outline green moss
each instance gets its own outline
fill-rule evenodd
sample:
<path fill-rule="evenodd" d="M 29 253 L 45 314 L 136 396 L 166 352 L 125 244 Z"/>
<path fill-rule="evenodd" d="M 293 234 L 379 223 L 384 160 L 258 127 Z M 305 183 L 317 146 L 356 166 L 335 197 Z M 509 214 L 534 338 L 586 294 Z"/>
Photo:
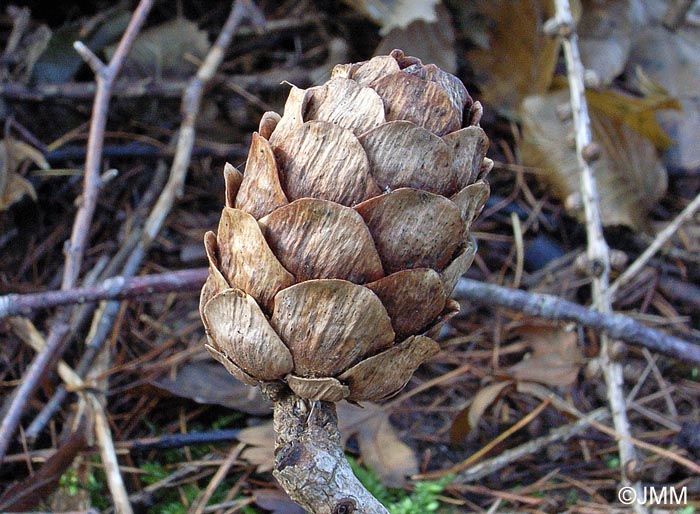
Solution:
<path fill-rule="evenodd" d="M 394 489 L 385 487 L 371 470 L 358 465 L 354 459 L 347 458 L 358 480 L 393 514 L 418 514 L 439 512 L 441 505 L 438 497 L 455 477 L 448 476 L 436 481 L 421 481 L 413 483 L 413 491 L 409 493 L 402 489 Z"/>

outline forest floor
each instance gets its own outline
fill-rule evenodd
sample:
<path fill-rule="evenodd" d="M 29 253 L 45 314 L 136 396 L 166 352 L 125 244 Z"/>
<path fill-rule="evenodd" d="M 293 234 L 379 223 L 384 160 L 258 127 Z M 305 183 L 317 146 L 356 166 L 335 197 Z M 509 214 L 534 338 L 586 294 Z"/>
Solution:
<path fill-rule="evenodd" d="M 587 261 L 587 229 L 578 182 L 570 178 L 577 163 L 561 93 L 568 71 L 556 39 L 541 34 L 552 7 L 545 1 L 449 3 L 418 2 L 401 17 L 399 1 L 378 2 L 389 10 L 368 17 L 371 0 L 254 2 L 256 27 L 246 21 L 233 28 L 233 39 L 197 104 L 182 97 L 230 13 L 230 2 L 156 2 L 115 82 L 107 113 L 94 213 L 86 225 L 75 221 L 79 207 L 89 201 L 84 180 L 95 90 L 94 73 L 72 46 L 82 40 L 106 63 L 114 54 L 136 3 L 66 2 L 45 13 L 40 2 L 20 2 L 0 15 L 0 118 L 5 122 L 0 144 L 0 312 L 20 296 L 98 284 L 112 276 L 169 276 L 128 299 L 56 307 L 40 294 L 35 307 L 0 320 L 0 392 L 3 429 L 23 384 L 35 379 L 36 388 L 22 402 L 0 466 L 0 511 L 108 512 L 120 503 L 109 477 L 109 444 L 118 463 L 125 499 L 136 512 L 296 512 L 269 472 L 272 466 L 271 408 L 257 391 L 237 382 L 206 354 L 197 291 L 206 262 L 202 236 L 216 227 L 224 201 L 224 163 L 243 166 L 251 136 L 265 110 L 281 112 L 290 83 L 303 88 L 326 80 L 333 64 L 365 60 L 396 47 L 457 74 L 486 111 L 481 123 L 490 139 L 491 197 L 473 229 L 480 250 L 467 278 L 591 306 L 594 296 Z M 595 328 L 477 303 L 457 287 L 462 310 L 440 333 L 441 352 L 421 367 L 404 391 L 383 405 L 339 405 L 340 424 L 353 465 L 373 493 L 392 505 L 391 512 L 602 512 L 647 508 L 691 514 L 700 510 L 700 361 L 606 339 Z M 670 64 L 678 47 L 679 62 L 700 48 L 696 13 L 692 11 L 666 32 L 686 38 L 660 52 L 679 84 L 661 83 L 650 62 L 638 34 L 648 34 L 676 2 L 582 2 L 581 47 L 586 67 L 619 70 L 607 78 L 601 73 L 591 101 L 594 137 L 603 151 L 598 175 L 605 237 L 610 248 L 612 283 L 671 224 L 670 238 L 612 295 L 613 311 L 696 346 L 700 344 L 700 216 L 691 214 L 671 225 L 700 192 L 697 144 L 698 72 Z M 67 279 L 67 243 L 75 226 L 89 237 L 83 256 Z M 609 412 L 612 393 L 628 419 L 630 436 L 621 435 Z M 39 377 L 29 377 L 41 346 L 56 344 Z M 623 475 L 651 500 L 642 507 L 625 495 Z M 612 24 L 609 34 L 591 33 L 595 16 Z M 195 131 L 191 156 L 179 150 L 190 127 Z M 623 376 L 621 385 L 605 380 L 613 366 Z M 668 112 L 689 113 L 691 120 L 669 118 Z M 620 457 L 624 445 L 636 458 Z"/>

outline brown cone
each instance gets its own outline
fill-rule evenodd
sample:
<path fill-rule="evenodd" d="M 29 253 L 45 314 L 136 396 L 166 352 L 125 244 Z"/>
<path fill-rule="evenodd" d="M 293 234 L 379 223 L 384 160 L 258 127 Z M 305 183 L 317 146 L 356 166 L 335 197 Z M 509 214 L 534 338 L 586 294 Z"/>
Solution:
<path fill-rule="evenodd" d="M 490 195 L 484 178 L 492 163 L 485 156 L 489 140 L 478 125 L 481 109 L 457 78 L 396 49 L 391 55 L 376 57 L 366 62 L 337 66 L 327 84 L 305 90 L 292 88 L 282 116 L 266 112 L 253 139 L 244 174 L 226 165 L 226 204 L 217 233 L 208 233 L 205 240 L 211 275 L 202 291 L 200 310 L 207 331 L 209 352 L 237 377 L 249 383 L 284 381 L 299 396 L 314 400 L 378 401 L 399 392 L 419 365 L 440 349 L 431 338 L 438 326 L 456 312 L 455 303 L 448 299 L 457 280 L 471 264 L 476 248 L 468 229 Z M 470 120 L 470 126 L 462 128 L 462 120 Z"/>

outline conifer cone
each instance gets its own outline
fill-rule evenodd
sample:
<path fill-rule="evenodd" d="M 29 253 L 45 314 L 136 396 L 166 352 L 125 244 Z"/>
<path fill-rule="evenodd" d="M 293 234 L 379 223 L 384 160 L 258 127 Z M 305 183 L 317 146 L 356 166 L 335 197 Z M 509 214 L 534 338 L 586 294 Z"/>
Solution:
<path fill-rule="evenodd" d="M 282 115 L 265 113 L 253 138 L 243 175 L 229 164 L 225 167 L 226 201 L 216 235 L 210 231 L 204 238 L 211 272 L 201 292 L 200 311 L 208 338 L 207 350 L 235 376 L 248 384 L 284 381 L 299 397 L 315 400 L 379 401 L 400 391 L 418 366 L 440 349 L 429 336 L 460 307 L 449 297 L 457 281 L 472 262 L 476 248 L 468 229 L 490 194 L 485 178 L 493 163 L 485 157 L 489 139 L 478 125 L 482 109 L 456 77 L 397 50 L 365 62 L 336 66 L 327 84 L 303 90 L 292 87 Z"/>

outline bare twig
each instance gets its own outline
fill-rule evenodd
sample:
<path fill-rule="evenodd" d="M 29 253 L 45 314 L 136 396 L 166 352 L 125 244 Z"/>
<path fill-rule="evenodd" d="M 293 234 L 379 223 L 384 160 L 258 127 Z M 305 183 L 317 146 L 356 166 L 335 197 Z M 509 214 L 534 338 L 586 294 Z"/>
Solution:
<path fill-rule="evenodd" d="M 614 298 L 615 294 L 620 287 L 624 285 L 643 269 L 646 264 L 673 235 L 674 235 L 681 225 L 692 217 L 700 207 L 700 194 L 698 194 L 691 203 L 688 204 L 678 216 L 661 231 L 657 235 L 653 241 L 647 248 L 615 281 L 607 290 L 607 294 L 610 299 Z"/>
<path fill-rule="evenodd" d="M 109 64 L 105 65 L 82 43 L 76 41 L 75 48 L 88 63 L 95 73 L 97 86 L 93 106 L 85 167 L 84 188 L 80 204 L 73 227 L 70 242 L 66 249 L 66 260 L 61 289 L 72 289 L 76 284 L 89 234 L 91 222 L 96 205 L 100 184 L 101 156 L 109 104 L 113 83 L 132 44 L 144 23 L 154 0 L 141 0 L 130 21 Z"/>
<path fill-rule="evenodd" d="M 414 476 L 413 479 L 427 479 L 432 480 L 444 477 L 450 474 L 456 474 L 469 469 L 485 455 L 502 442 L 516 432 L 528 424 L 540 414 L 552 401 L 546 398 L 534 409 L 517 422 L 493 439 L 480 449 L 461 462 L 454 465 L 448 469 Z"/>
<path fill-rule="evenodd" d="M 11 294 L 0 297 L 0 318 L 17 315 L 29 315 L 39 309 L 44 309 L 64 305 L 78 304 L 103 300 L 119 300 L 141 296 L 149 296 L 154 294 L 193 290 L 197 284 L 201 285 L 206 278 L 207 269 L 201 268 L 154 275 L 149 275 L 132 277 L 118 276 L 108 279 L 93 287 L 76 288 L 68 291 L 50 291 L 26 294 Z"/>
<path fill-rule="evenodd" d="M 557 321 L 574 322 L 582 326 L 607 333 L 612 337 L 681 360 L 700 363 L 700 345 L 693 344 L 660 331 L 643 325 L 632 318 L 619 314 L 605 314 L 555 296 L 528 292 L 462 278 L 455 287 L 455 296 L 475 304 L 508 309 L 535 317 Z M 57 291 L 0 297 L 0 317 L 14 314 L 18 311 L 25 313 L 38 309 L 78 302 L 135 298 L 172 292 L 194 292 L 200 289 L 208 274 L 208 268 L 196 269 L 133 277 L 113 277 L 94 287 L 76 289 L 71 291 Z"/>
<path fill-rule="evenodd" d="M 183 117 L 175 155 L 168 180 L 137 238 L 132 246 L 122 270 L 123 277 L 131 277 L 136 274 L 145 255 L 161 229 L 177 198 L 181 196 L 194 145 L 195 135 L 194 125 L 199 111 L 199 107 L 205 86 L 215 74 L 235 31 L 245 15 L 253 16 L 248 11 L 250 3 L 246 1 L 239 1 L 234 3 L 220 34 L 197 73 L 190 81 L 182 99 Z M 112 301 L 104 307 L 102 317 L 99 324 L 100 330 L 88 344 L 93 356 L 101 347 L 112 326 L 120 303 Z M 60 404 L 66 393 L 60 390 L 31 426 L 31 435 L 35 435 L 44 423 Z M 90 358 L 81 359 L 79 370 L 89 366 Z M 103 298 L 112 300 L 117 297 L 108 296 Z M 118 282 L 111 285 L 117 287 L 120 279 L 114 279 Z"/>
<path fill-rule="evenodd" d="M 575 322 L 583 326 L 607 333 L 611 337 L 686 361 L 700 363 L 700 345 L 690 343 L 643 325 L 628 316 L 614 313 L 602 313 L 551 295 L 537 294 L 484 283 L 462 277 L 455 288 L 455 296 L 481 305 L 506 308 L 532 316 L 544 319 Z"/>
<path fill-rule="evenodd" d="M 102 404 L 95 394 L 87 394 L 87 400 L 93 413 L 95 425 L 94 429 L 107 482 L 114 503 L 115 511 L 119 514 L 130 514 L 133 512 L 119 468 L 110 428 L 106 413 Z"/>
<path fill-rule="evenodd" d="M 106 414 L 101 402 L 93 391 L 85 389 L 85 384 L 78 374 L 62 360 L 58 365 L 58 372 L 65 383 L 73 388 L 80 390 L 88 402 L 94 415 L 94 428 L 97 442 L 105 469 L 108 486 L 118 513 L 130 514 L 132 511 L 119 469 L 115 450 Z M 47 345 L 31 322 L 25 318 L 11 318 L 10 324 L 20 337 L 35 350 L 39 352 Z"/>
<path fill-rule="evenodd" d="M 16 100 L 28 102 L 38 102 L 55 99 L 89 100 L 95 94 L 97 87 L 96 83 L 87 81 L 56 84 L 41 83 L 29 85 L 18 82 L 8 82 L 0 83 L 0 97 L 10 100 Z M 311 85 L 313 81 L 312 74 L 315 69 L 291 68 L 277 69 L 257 74 L 242 75 L 227 75 L 221 79 L 223 85 L 233 90 L 278 91 L 289 88 L 284 84 L 285 80 L 301 87 Z M 190 82 L 182 80 L 175 80 L 168 82 L 149 79 L 147 80 L 119 81 L 113 85 L 112 96 L 123 98 L 155 97 L 162 98 L 180 98 Z"/>
<path fill-rule="evenodd" d="M 556 442 L 565 441 L 583 432 L 590 427 L 592 421 L 603 421 L 610 416 L 606 408 L 600 408 L 575 422 L 555 429 L 545 436 L 527 442 L 517 447 L 504 451 L 497 456 L 472 466 L 458 474 L 455 479 L 455 483 L 465 483 L 478 481 L 516 461 L 526 456 L 531 455 Z"/>
<path fill-rule="evenodd" d="M 36 356 L 25 373 L 22 381 L 13 394 L 13 398 L 0 426 L 0 463 L 5 455 L 21 417 L 25 404 L 33 395 L 45 371 L 50 365 L 69 330 L 67 320 L 61 319 L 53 323 L 51 334 L 47 339 L 45 348 Z"/>
<path fill-rule="evenodd" d="M 230 449 L 229 454 L 210 481 L 206 488 L 195 500 L 192 504 L 189 510 L 192 514 L 203 514 L 208 503 L 217 488 L 224 479 L 240 454 L 246 444 L 240 443 Z"/>
<path fill-rule="evenodd" d="M 184 94 L 182 104 L 183 118 L 177 143 L 177 148 L 168 181 L 144 227 L 144 237 L 151 241 L 156 237 L 173 205 L 174 201 L 181 196 L 195 140 L 195 123 L 205 86 L 214 76 L 223 59 L 226 50 L 230 44 L 234 33 L 244 17 L 249 12 L 250 4 L 247 0 L 238 0 L 233 3 L 230 13 L 215 42 L 206 56 L 195 77 L 190 81 Z"/>
<path fill-rule="evenodd" d="M 75 218 L 70 242 L 67 246 L 62 289 L 67 290 L 75 287 L 80 269 L 99 190 L 101 153 L 111 87 L 128 50 L 144 22 L 153 0 L 142 0 L 131 18 L 129 24 L 109 65 L 101 67 L 97 77 L 98 86 L 93 108 L 85 174 L 85 180 L 82 201 Z M 60 312 L 52 323 L 46 346 L 35 358 L 25 374 L 23 382 L 15 391 L 6 415 L 0 427 L 0 463 L 5 454 L 11 439 L 18 425 L 25 405 L 33 395 L 40 379 L 51 364 L 59 359 L 67 343 L 66 336 L 68 332 L 68 312 Z"/>
<path fill-rule="evenodd" d="M 384 514 L 388 512 L 364 487 L 356 478 L 345 458 L 340 441 L 335 404 L 328 402 L 309 402 L 290 394 L 276 399 L 274 410 L 274 427 L 277 435 L 275 447 L 275 469 L 273 473 L 292 500 L 315 514 L 334 514 L 344 512 L 361 512 L 365 514 Z"/>
<path fill-rule="evenodd" d="M 555 19 L 547 22 L 549 29 L 560 35 L 567 66 L 567 72 L 575 135 L 577 159 L 581 175 L 581 193 L 585 211 L 587 239 L 587 253 L 592 281 L 592 295 L 597 309 L 606 314 L 611 312 L 611 302 L 607 292 L 609 284 L 610 262 L 609 249 L 603 234 L 595 176 L 589 163 L 599 155 L 599 149 L 592 141 L 590 122 L 585 95 L 584 71 L 579 52 L 574 21 L 568 0 L 555 0 Z M 617 440 L 621 463 L 622 483 L 631 484 L 625 471 L 636 461 L 636 450 L 629 440 L 631 435 L 623 387 L 624 381 L 621 364 L 612 360 L 610 353 L 611 341 L 604 334 L 601 338 L 600 360 L 607 387 L 608 399 L 616 432 L 622 436 Z M 632 484 L 638 494 L 642 493 L 641 484 L 637 482 Z M 635 504 L 634 508 L 638 512 L 647 512 L 643 505 Z"/>

